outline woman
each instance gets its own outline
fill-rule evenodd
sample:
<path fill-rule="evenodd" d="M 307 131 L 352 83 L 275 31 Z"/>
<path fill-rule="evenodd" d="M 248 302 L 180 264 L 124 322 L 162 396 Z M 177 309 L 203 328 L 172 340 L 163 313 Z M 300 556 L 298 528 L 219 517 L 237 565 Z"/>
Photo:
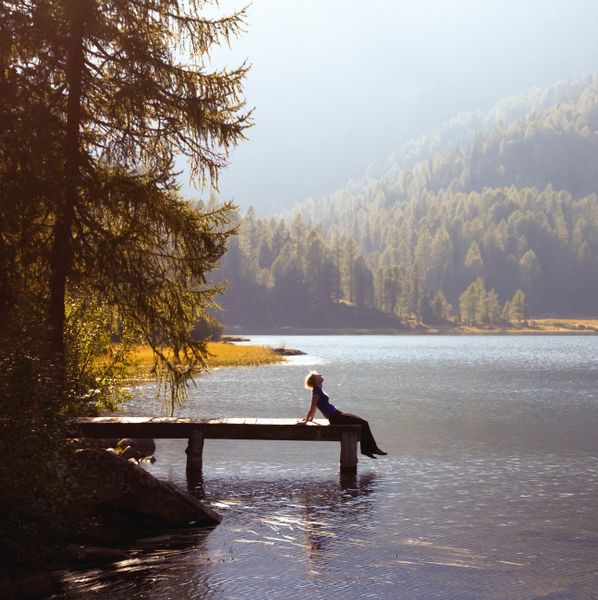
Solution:
<path fill-rule="evenodd" d="M 387 453 L 378 448 L 372 433 L 368 422 L 364 419 L 355 415 L 347 413 L 343 413 L 330 404 L 328 395 L 322 390 L 322 386 L 324 379 L 322 375 L 315 371 L 310 371 L 305 381 L 305 387 L 312 390 L 312 397 L 311 404 L 306 417 L 298 423 L 304 424 L 313 420 L 318 408 L 332 425 L 358 424 L 361 425 L 361 453 L 371 458 L 376 459 L 378 455 L 387 455 Z"/>

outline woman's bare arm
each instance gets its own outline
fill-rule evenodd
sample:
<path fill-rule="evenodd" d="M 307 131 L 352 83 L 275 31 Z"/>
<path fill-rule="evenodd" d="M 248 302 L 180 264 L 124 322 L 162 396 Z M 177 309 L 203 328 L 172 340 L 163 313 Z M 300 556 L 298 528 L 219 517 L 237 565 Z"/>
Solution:
<path fill-rule="evenodd" d="M 305 418 L 298 422 L 300 423 L 306 423 L 313 420 L 316 414 L 318 398 L 316 394 L 312 392 L 312 397 L 310 407 Z"/>

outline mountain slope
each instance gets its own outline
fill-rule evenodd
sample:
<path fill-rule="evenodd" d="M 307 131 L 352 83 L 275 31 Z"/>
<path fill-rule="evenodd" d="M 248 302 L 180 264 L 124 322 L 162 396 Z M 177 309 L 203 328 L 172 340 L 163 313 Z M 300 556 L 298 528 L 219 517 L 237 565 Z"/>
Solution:
<path fill-rule="evenodd" d="M 392 318 L 426 320 L 458 317 L 464 320 L 486 322 L 509 317 L 510 304 L 517 292 L 525 294 L 527 310 L 535 314 L 598 314 L 598 156 L 598 76 L 558 89 L 566 101 L 498 127 L 486 134 L 474 133 L 468 149 L 454 148 L 408 168 L 392 166 L 383 176 L 362 186 L 349 186 L 328 197 L 302 203 L 288 219 L 258 220 L 251 213 L 241 231 L 236 254 L 228 255 L 223 269 L 231 281 L 231 291 L 222 302 L 230 306 L 239 290 L 252 288 L 258 308 L 269 306 L 278 323 L 327 319 L 319 317 L 332 307 L 349 306 L 357 313 L 373 310 Z M 252 311 L 237 310 L 228 314 L 240 323 Z"/>

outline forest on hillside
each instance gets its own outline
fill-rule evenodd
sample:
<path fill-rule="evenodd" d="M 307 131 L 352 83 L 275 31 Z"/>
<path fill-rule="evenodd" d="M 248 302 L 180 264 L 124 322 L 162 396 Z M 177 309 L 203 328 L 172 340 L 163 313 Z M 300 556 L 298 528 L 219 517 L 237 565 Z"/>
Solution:
<path fill-rule="evenodd" d="M 223 323 L 228 326 L 399 327 L 401 323 L 453 321 L 480 323 L 523 320 L 529 315 L 594 315 L 598 313 L 598 150 L 598 76 L 553 88 L 549 95 L 534 93 L 527 105 L 520 97 L 515 104 L 529 107 L 531 111 L 510 124 L 503 121 L 489 133 L 473 135 L 465 150 L 457 145 L 408 169 L 394 165 L 381 177 L 360 186 L 351 185 L 324 199 L 304 201 L 291 215 L 260 220 L 250 208 L 224 258 L 219 275 L 229 280 L 228 293 L 221 297 Z M 447 133 L 445 128 L 420 141 L 420 152 Z M 496 108 L 492 117 L 480 118 L 482 123 L 497 119 Z M 538 103 L 551 106 L 537 113 Z M 502 102 L 504 114 L 513 103 Z"/>

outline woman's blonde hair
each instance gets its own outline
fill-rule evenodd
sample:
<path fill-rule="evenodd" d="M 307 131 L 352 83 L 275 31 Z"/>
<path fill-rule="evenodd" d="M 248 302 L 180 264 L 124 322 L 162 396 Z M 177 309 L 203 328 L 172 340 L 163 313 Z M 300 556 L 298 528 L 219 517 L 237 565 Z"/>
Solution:
<path fill-rule="evenodd" d="M 310 371 L 307 376 L 305 380 L 305 388 L 308 389 L 313 389 L 314 386 L 316 382 L 315 381 L 315 376 L 319 376 L 320 374 L 316 371 Z"/>

